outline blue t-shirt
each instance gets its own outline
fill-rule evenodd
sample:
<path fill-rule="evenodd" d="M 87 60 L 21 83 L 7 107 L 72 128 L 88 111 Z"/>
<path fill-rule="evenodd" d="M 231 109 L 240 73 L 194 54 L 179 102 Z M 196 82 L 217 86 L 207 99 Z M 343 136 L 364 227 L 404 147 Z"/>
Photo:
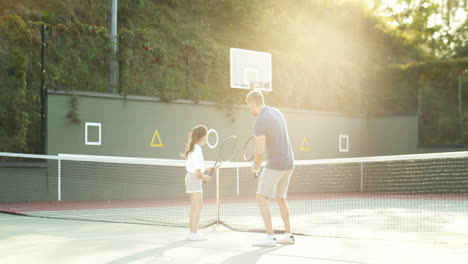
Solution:
<path fill-rule="evenodd" d="M 266 106 L 261 111 L 255 123 L 255 135 L 260 136 L 264 135 L 266 137 L 265 148 L 266 162 L 267 160 L 266 168 L 277 170 L 289 170 L 293 168 L 294 158 L 288 133 L 286 121 L 282 113 L 278 109 Z"/>

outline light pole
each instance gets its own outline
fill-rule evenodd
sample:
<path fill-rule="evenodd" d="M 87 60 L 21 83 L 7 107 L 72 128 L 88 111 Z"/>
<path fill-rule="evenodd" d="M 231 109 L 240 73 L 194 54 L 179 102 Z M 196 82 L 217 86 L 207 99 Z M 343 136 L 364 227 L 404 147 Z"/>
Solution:
<path fill-rule="evenodd" d="M 111 62 L 110 77 L 110 81 L 111 85 L 110 90 L 111 93 L 117 93 L 118 73 L 117 50 L 118 46 L 117 31 L 117 8 L 118 0 L 112 0 L 111 17 L 111 37 L 112 57 Z"/>

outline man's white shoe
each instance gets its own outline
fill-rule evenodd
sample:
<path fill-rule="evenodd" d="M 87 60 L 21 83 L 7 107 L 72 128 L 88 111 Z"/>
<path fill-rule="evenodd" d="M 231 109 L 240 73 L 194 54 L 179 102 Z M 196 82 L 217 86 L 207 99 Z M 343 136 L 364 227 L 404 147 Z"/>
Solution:
<path fill-rule="evenodd" d="M 294 236 L 290 233 L 285 233 L 278 241 L 278 243 L 285 244 L 294 244 L 295 242 Z"/>
<path fill-rule="evenodd" d="M 202 233 L 196 232 L 198 233 L 190 233 L 190 234 L 187 239 L 193 241 L 198 241 L 207 240 L 207 239 Z"/>
<path fill-rule="evenodd" d="M 264 239 L 257 241 L 253 243 L 253 246 L 264 247 L 275 247 L 276 245 L 276 238 L 273 236 L 268 235 L 264 237 Z"/>

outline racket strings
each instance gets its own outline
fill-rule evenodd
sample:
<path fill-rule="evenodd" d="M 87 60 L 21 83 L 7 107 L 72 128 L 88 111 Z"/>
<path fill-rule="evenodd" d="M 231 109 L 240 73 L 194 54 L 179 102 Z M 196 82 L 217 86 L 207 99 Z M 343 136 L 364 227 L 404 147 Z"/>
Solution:
<path fill-rule="evenodd" d="M 255 151 L 255 137 L 253 136 L 249 138 L 246 143 L 243 150 L 243 156 L 244 160 L 248 161 L 252 161 L 254 157 Z"/>
<path fill-rule="evenodd" d="M 223 143 L 219 150 L 218 157 L 218 161 L 219 165 L 223 162 L 229 161 L 232 160 L 237 153 L 238 145 L 238 139 L 235 137 L 230 137 Z"/>

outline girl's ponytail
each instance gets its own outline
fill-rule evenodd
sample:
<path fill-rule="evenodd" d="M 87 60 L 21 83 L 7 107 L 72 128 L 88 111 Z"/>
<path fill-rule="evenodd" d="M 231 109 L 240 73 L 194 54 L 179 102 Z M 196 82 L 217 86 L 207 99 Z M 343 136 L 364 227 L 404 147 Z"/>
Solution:
<path fill-rule="evenodd" d="M 194 150 L 194 146 L 200 139 L 206 135 L 207 135 L 207 130 L 206 126 L 202 125 L 197 125 L 199 126 L 194 127 L 191 132 L 186 146 L 186 150 L 184 154 L 181 154 L 181 157 L 186 158 L 187 158 L 190 153 Z"/>

